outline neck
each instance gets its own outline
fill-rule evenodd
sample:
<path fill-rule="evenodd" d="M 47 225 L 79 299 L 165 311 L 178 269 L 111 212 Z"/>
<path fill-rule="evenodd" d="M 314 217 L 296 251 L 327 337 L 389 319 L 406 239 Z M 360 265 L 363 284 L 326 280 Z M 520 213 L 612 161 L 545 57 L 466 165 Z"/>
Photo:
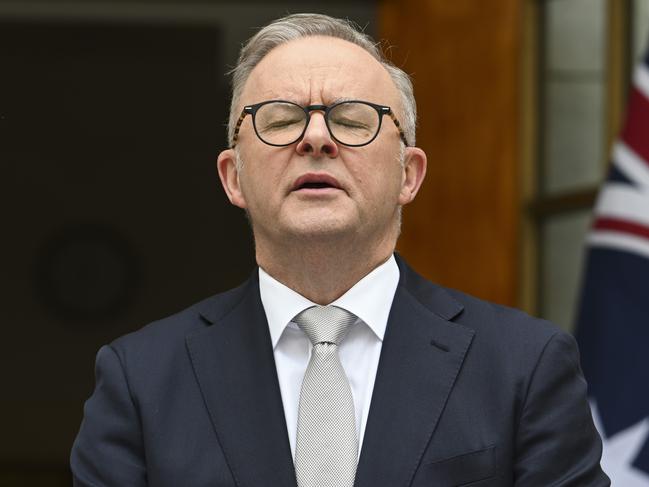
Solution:
<path fill-rule="evenodd" d="M 258 264 L 269 274 L 282 283 L 308 299 L 320 305 L 329 304 L 341 296 L 374 269 L 386 261 L 392 255 L 396 242 L 396 237 L 376 242 L 370 247 L 357 245 L 358 242 L 342 242 L 338 238 L 333 246 L 331 242 L 300 242 L 294 241 L 290 247 L 286 245 L 272 245 L 268 242 L 256 240 L 256 256 Z"/>

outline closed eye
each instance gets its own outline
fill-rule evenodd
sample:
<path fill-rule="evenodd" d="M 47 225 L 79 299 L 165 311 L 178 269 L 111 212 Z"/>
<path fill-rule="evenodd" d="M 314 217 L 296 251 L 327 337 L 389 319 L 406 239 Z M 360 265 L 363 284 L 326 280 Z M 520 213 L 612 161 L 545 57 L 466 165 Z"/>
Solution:
<path fill-rule="evenodd" d="M 304 121 L 301 119 L 294 119 L 292 120 L 286 120 L 278 121 L 266 124 L 262 127 L 260 129 L 261 132 L 273 131 L 291 127 Z"/>
<path fill-rule="evenodd" d="M 348 119 L 336 119 L 334 122 L 335 124 L 344 128 L 359 129 L 366 130 L 370 129 L 368 125 L 361 122 L 356 121 Z"/>

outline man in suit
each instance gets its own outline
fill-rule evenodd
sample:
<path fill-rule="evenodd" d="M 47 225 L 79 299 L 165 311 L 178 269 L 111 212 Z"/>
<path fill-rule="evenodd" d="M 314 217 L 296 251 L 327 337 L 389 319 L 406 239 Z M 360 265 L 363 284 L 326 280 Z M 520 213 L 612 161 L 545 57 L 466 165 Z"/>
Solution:
<path fill-rule="evenodd" d="M 231 148 L 218 155 L 218 173 L 230 202 L 246 211 L 252 223 L 258 267 L 242 286 L 208 299 L 101 348 L 96 359 L 97 387 L 85 407 L 85 416 L 70 459 L 76 486 L 413 486 L 606 486 L 610 482 L 599 466 L 601 444 L 592 423 L 575 343 L 572 338 L 547 322 L 443 288 L 421 278 L 394 252 L 402 207 L 414 199 L 426 173 L 426 154 L 415 146 L 415 104 L 409 77 L 384 59 L 371 39 L 346 22 L 323 15 L 291 15 L 266 26 L 244 46 L 233 76 L 233 95 L 229 132 Z"/>

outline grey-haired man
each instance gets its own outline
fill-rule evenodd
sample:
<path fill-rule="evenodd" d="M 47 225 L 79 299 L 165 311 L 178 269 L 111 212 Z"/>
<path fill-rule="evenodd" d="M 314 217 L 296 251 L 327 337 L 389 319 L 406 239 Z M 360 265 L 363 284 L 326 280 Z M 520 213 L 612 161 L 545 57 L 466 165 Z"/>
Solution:
<path fill-rule="evenodd" d="M 97 384 L 72 452 L 71 463 L 76 485 L 83 486 L 392 486 L 607 486 L 610 482 L 599 466 L 601 444 L 592 423 L 574 341 L 552 325 L 435 285 L 420 277 L 394 253 L 402 207 L 414 199 L 426 173 L 426 154 L 415 146 L 415 104 L 409 77 L 383 59 L 373 41 L 345 21 L 308 14 L 285 17 L 265 27 L 243 47 L 233 78 L 233 95 L 229 132 L 231 147 L 218 156 L 218 172 L 229 201 L 246 211 L 252 224 L 258 267 L 247 282 L 103 347 L 97 356 Z"/>

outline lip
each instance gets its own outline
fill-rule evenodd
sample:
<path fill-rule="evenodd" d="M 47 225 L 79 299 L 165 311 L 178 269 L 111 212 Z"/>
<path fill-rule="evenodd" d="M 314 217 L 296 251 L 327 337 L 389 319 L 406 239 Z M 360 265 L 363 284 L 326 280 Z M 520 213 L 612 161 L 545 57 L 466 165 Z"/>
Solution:
<path fill-rule="evenodd" d="M 322 192 L 334 190 L 342 190 L 343 188 L 336 178 L 326 173 L 307 173 L 297 178 L 291 187 L 291 192 L 295 191 L 314 192 Z M 328 186 L 320 188 L 303 187 L 308 184 L 324 184 Z"/>

